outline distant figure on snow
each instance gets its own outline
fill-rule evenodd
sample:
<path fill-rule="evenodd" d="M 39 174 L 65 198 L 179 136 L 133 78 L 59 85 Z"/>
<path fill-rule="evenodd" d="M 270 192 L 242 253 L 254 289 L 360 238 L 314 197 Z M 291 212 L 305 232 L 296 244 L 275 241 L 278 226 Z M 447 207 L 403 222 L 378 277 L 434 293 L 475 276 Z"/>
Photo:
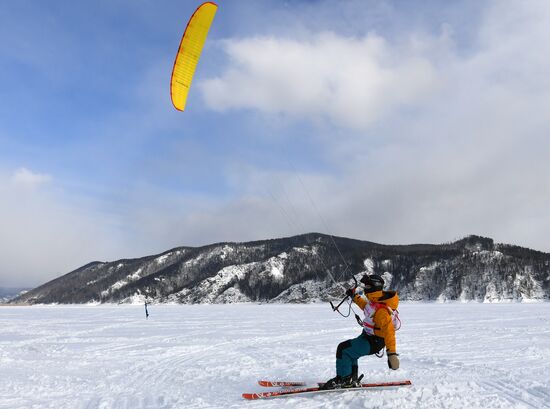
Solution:
<path fill-rule="evenodd" d="M 146 319 L 148 319 L 149 315 L 147 307 L 148 303 L 147 305 L 147 301 L 145 301 L 145 309 Z"/>
<path fill-rule="evenodd" d="M 343 342 L 338 345 L 336 353 L 336 377 L 329 380 L 323 385 L 322 389 L 349 388 L 359 386 L 362 376 L 358 378 L 358 359 L 363 356 L 376 354 L 385 347 L 388 359 L 388 367 L 396 371 L 399 367 L 399 359 L 396 350 L 395 327 L 399 328 L 400 323 L 396 310 L 399 299 L 396 291 L 383 291 L 384 281 L 380 275 L 364 275 L 360 281 L 364 286 L 364 295 L 360 288 L 347 289 L 346 293 L 363 311 L 365 316 L 362 322 L 363 332 L 357 337 Z"/>

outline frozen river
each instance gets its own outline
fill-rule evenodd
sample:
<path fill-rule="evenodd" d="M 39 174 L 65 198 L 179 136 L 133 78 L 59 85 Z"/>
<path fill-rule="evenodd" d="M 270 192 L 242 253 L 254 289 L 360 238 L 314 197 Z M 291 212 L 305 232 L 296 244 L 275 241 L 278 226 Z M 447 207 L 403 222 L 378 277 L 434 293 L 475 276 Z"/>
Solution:
<path fill-rule="evenodd" d="M 399 307 L 403 326 L 396 336 L 402 367 L 397 371 L 388 370 L 385 358 L 368 357 L 360 359 L 360 371 L 365 374 L 365 381 L 411 380 L 414 385 L 397 389 L 348 392 L 250 402 L 241 399 L 241 392 L 261 391 L 257 379 L 304 380 L 314 382 L 335 376 L 334 355 L 338 342 L 359 335 L 360 329 L 352 317 L 345 319 L 332 312 L 327 304 L 297 305 L 199 305 L 193 306 L 153 305 L 149 307 L 150 317 L 146 321 L 143 306 L 58 306 L 0 307 L 0 409 L 59 408 L 73 409 L 210 408 L 431 408 L 550 408 L 550 304 L 442 304 L 404 303 Z"/>

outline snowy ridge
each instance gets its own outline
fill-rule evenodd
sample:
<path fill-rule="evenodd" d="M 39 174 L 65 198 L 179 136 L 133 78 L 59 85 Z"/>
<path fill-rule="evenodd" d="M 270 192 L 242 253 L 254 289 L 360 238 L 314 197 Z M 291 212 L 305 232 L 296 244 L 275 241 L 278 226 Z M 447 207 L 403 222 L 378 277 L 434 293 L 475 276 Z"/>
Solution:
<path fill-rule="evenodd" d="M 141 277 L 142 270 L 140 267 L 137 271 L 131 274 L 124 279 L 118 281 L 111 285 L 108 289 L 101 292 L 101 295 L 104 297 L 108 296 L 111 293 L 125 286 L 131 282 L 139 280 Z"/>
<path fill-rule="evenodd" d="M 246 266 L 229 266 L 222 269 L 213 277 L 208 278 L 203 281 L 194 289 L 204 295 L 200 303 L 213 303 L 219 299 L 217 298 L 228 299 L 235 299 L 235 302 L 242 301 L 249 301 L 249 299 L 241 296 L 237 288 L 231 287 L 231 284 L 243 278 L 246 274 L 246 270 L 252 267 L 251 265 Z M 191 300 L 191 293 L 189 289 L 185 289 L 176 294 L 176 300 L 180 295 L 179 300 L 180 302 L 189 303 Z M 225 294 L 226 290 L 230 293 Z"/>
<path fill-rule="evenodd" d="M 322 301 L 320 296 L 332 288 L 334 292 L 339 294 L 332 286 L 330 282 L 322 281 L 307 280 L 305 282 L 293 285 L 284 291 L 272 300 L 272 302 L 281 303 L 294 303 L 315 302 Z"/>
<path fill-rule="evenodd" d="M 531 302 L 550 299 L 550 254 L 513 246 L 494 243 L 492 239 L 478 236 L 470 236 L 456 242 L 439 245 L 428 244 L 391 246 L 312 233 L 294 237 L 245 243 L 221 243 L 195 248 L 188 247 L 175 249 L 154 256 L 103 263 L 97 262 L 91 263 L 16 298 L 13 302 L 28 303 L 132 303 L 144 300 L 172 303 L 227 303 L 257 301 L 264 302 L 307 302 L 333 300 L 342 297 L 343 288 L 350 286 L 352 273 L 359 280 L 363 274 L 377 273 L 383 276 L 388 287 L 398 291 L 402 300 L 423 301 Z"/>

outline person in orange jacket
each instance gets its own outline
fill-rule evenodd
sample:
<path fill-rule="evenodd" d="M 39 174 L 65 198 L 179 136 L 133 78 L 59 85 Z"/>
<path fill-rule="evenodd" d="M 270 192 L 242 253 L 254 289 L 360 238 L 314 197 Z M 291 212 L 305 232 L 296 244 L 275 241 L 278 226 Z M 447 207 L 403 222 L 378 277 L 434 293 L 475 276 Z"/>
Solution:
<path fill-rule="evenodd" d="M 363 275 L 360 281 L 364 286 L 364 297 L 359 289 L 348 289 L 346 293 L 364 312 L 363 329 L 362 334 L 353 339 L 347 340 L 339 344 L 336 351 L 336 376 L 325 383 L 323 389 L 347 388 L 358 386 L 361 378 L 358 377 L 358 359 L 363 356 L 375 354 L 385 347 L 388 360 L 389 369 L 395 370 L 399 369 L 399 359 L 396 350 L 396 343 L 393 311 L 397 309 L 399 299 L 396 291 L 383 291 L 384 281 L 380 275 Z"/>

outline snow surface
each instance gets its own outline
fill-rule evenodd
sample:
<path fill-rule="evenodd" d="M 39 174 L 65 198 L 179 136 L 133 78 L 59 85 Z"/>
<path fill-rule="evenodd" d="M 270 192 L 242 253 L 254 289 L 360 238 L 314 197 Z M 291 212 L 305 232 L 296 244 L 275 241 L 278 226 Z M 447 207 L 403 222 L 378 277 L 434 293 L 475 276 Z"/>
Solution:
<path fill-rule="evenodd" d="M 403 325 L 397 336 L 402 369 L 390 372 L 384 360 L 372 356 L 360 359 L 360 368 L 367 381 L 412 380 L 413 386 L 387 390 L 372 390 L 248 402 L 241 399 L 241 393 L 263 390 L 255 383 L 260 378 L 311 381 L 326 380 L 334 375 L 334 353 L 339 342 L 358 335 L 359 329 L 352 317 L 345 319 L 332 312 L 327 304 L 293 305 L 284 304 L 182 305 L 149 305 L 150 318 L 146 320 L 143 306 L 132 305 L 0 307 L 0 409 L 37 408 L 97 409 L 118 408 L 375 408 L 470 408 L 550 408 L 550 304 L 405 303 L 399 308 Z"/>

